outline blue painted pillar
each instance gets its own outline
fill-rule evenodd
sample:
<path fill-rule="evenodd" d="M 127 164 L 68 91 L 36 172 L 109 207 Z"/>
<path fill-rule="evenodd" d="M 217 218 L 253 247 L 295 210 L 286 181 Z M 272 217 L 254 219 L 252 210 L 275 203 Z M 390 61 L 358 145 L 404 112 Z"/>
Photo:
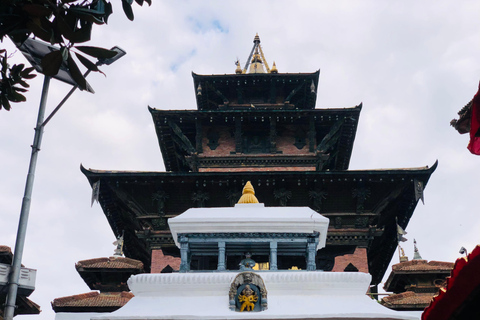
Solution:
<path fill-rule="evenodd" d="M 190 263 L 188 239 L 187 237 L 180 237 L 179 242 L 180 240 L 180 251 L 181 257 L 180 272 L 186 272 L 190 270 Z"/>
<path fill-rule="evenodd" d="M 220 241 L 222 242 L 218 242 L 218 263 L 217 270 L 220 271 L 225 271 L 226 269 L 226 264 L 225 266 L 226 259 L 225 255 L 226 251 L 226 246 L 224 241 Z"/>
<path fill-rule="evenodd" d="M 316 243 L 314 242 L 308 242 L 307 247 L 307 270 L 310 271 L 315 271 L 316 269 L 315 257 L 316 255 Z"/>
<path fill-rule="evenodd" d="M 278 270 L 277 261 L 277 241 L 273 241 L 271 242 L 270 243 L 270 268 L 268 268 L 272 271 L 274 271 Z"/>

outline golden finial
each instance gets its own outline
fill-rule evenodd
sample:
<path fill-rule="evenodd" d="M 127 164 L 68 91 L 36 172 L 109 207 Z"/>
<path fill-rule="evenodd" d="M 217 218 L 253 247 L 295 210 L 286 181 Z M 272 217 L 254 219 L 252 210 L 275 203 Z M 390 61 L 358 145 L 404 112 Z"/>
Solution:
<path fill-rule="evenodd" d="M 255 192 L 253 187 L 250 181 L 248 181 L 245 185 L 242 192 L 242 196 L 241 197 L 237 203 L 239 204 L 246 203 L 259 203 L 258 199 L 255 196 Z"/>
<path fill-rule="evenodd" d="M 237 67 L 236 68 L 235 73 L 238 74 L 242 74 L 242 71 L 239 60 L 237 59 L 236 63 L 235 63 Z"/>
<path fill-rule="evenodd" d="M 270 73 L 278 73 L 278 72 L 275 62 L 273 62 L 273 65 L 270 71 Z"/>

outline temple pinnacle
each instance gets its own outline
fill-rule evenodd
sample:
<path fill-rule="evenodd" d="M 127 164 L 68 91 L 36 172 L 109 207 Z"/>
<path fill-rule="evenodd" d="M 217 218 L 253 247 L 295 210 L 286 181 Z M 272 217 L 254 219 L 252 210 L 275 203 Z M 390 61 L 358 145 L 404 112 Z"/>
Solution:
<path fill-rule="evenodd" d="M 237 203 L 239 204 L 250 203 L 259 203 L 258 199 L 255 196 L 255 192 L 253 187 L 250 181 L 248 181 L 245 185 L 242 192 L 242 196 L 241 197 Z"/>

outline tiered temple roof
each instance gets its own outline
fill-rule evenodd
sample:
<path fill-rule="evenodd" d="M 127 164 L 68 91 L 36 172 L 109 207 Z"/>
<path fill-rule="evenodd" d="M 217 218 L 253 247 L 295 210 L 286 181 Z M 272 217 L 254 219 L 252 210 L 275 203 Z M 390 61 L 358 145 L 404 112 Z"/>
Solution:
<path fill-rule="evenodd" d="M 419 199 L 423 199 L 423 191 L 437 164 L 430 167 L 348 171 L 349 164 L 362 105 L 351 108 L 316 108 L 319 71 L 312 73 L 279 73 L 276 67 L 269 68 L 260 45 L 260 39 L 256 35 L 251 53 L 242 71 L 239 61 L 235 74 L 217 75 L 200 75 L 193 73 L 194 88 L 197 110 L 161 110 L 150 108 L 167 172 L 108 171 L 80 168 L 98 194 L 98 199 L 114 233 L 118 236 L 125 234 L 125 256 L 141 260 L 148 271 L 152 249 L 162 249 L 165 254 L 179 256 L 166 221 L 193 207 L 219 207 L 232 206 L 238 200 L 243 185 L 250 179 L 265 206 L 308 206 L 331 220 L 327 238 L 327 246 L 317 254 L 317 268 L 327 271 L 332 270 L 336 256 L 354 253 L 356 248 L 367 249 L 369 271 L 372 275 L 372 284 L 379 284 L 397 247 L 396 225 L 406 228 Z"/>
<path fill-rule="evenodd" d="M 141 261 L 119 256 L 108 257 L 84 260 L 77 262 L 75 266 L 77 271 L 91 290 L 99 290 L 86 293 L 63 297 L 54 299 L 51 304 L 53 309 L 56 313 L 65 312 L 73 313 L 84 312 L 111 312 L 116 310 L 125 305 L 133 296 L 129 291 L 127 281 L 131 275 L 142 273 L 144 269 Z"/>

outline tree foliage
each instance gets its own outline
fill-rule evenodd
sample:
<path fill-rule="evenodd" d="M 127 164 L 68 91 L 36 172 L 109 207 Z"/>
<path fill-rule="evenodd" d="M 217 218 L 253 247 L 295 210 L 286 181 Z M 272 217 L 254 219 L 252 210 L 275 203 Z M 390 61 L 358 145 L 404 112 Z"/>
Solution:
<path fill-rule="evenodd" d="M 41 62 L 42 72 L 49 77 L 57 74 L 62 64 L 67 65 L 74 80 L 81 90 L 86 90 L 87 83 L 78 66 L 77 61 L 90 71 L 101 72 L 98 68 L 98 62 L 92 62 L 92 58 L 99 60 L 111 58 L 116 55 L 115 51 L 102 48 L 82 45 L 91 39 L 93 25 L 102 25 L 107 23 L 109 17 L 113 12 L 113 5 L 106 0 L 0 0 L 0 39 L 10 38 L 15 44 L 19 45 L 32 35 L 37 39 L 52 45 L 58 46 L 60 50 L 52 52 L 44 56 Z M 18 102 L 25 101 L 25 96 L 21 93 L 26 91 L 29 86 L 26 80 L 34 78 L 33 68 L 27 68 L 22 64 L 10 66 L 7 61 L 9 57 L 6 50 L 0 49 L 1 74 L 0 85 L 0 109 L 10 110 L 10 102 Z M 142 6 L 144 2 L 151 6 L 151 0 L 120 0 L 126 17 L 130 20 L 134 19 L 132 7 L 134 2 Z"/>

